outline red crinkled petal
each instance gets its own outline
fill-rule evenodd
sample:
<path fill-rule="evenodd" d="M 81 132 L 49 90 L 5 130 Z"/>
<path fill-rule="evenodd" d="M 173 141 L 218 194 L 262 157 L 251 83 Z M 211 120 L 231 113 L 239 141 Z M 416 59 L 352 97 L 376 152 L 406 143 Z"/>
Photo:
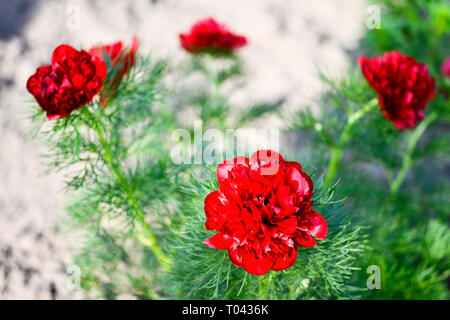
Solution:
<path fill-rule="evenodd" d="M 122 79 L 134 65 L 135 61 L 135 52 L 137 51 L 139 43 L 137 37 L 133 36 L 130 47 L 124 47 L 123 41 L 118 41 L 112 44 L 97 46 L 89 49 L 89 53 L 93 55 L 92 62 L 95 64 L 98 71 L 97 74 L 102 84 L 107 75 L 107 65 L 100 62 L 105 55 L 112 64 L 112 68 L 117 68 L 114 73 L 108 84 L 108 95 L 103 94 L 101 97 L 101 103 L 102 107 L 105 106 L 109 98 L 115 96 L 118 88 Z"/>
<path fill-rule="evenodd" d="M 234 166 L 232 162 L 227 160 L 222 164 L 219 164 L 217 170 L 217 176 L 219 183 L 220 183 L 228 179 L 228 173 Z"/>
<path fill-rule="evenodd" d="M 104 49 L 110 56 L 111 61 L 116 61 L 116 60 L 121 53 L 123 46 L 123 45 L 122 41 L 118 41 L 110 45 L 106 45 L 104 48 Z M 120 60 L 120 57 L 119 58 Z"/>
<path fill-rule="evenodd" d="M 139 39 L 135 36 L 133 36 L 131 42 L 131 52 L 136 52 L 139 46 Z"/>
<path fill-rule="evenodd" d="M 290 268 L 296 261 L 297 256 L 298 252 L 296 248 L 291 248 L 291 253 L 288 255 L 283 256 L 279 256 L 272 268 L 272 270 L 277 271 L 284 270 Z"/>
<path fill-rule="evenodd" d="M 250 159 L 250 165 L 252 170 L 256 170 L 262 175 L 273 175 L 277 174 L 280 168 L 280 164 L 284 161 L 283 157 L 277 152 L 272 150 L 259 150 L 252 155 Z"/>
<path fill-rule="evenodd" d="M 49 112 L 47 112 L 46 116 L 48 120 L 55 120 L 66 116 L 67 115 L 57 114 L 52 114 Z"/>
<path fill-rule="evenodd" d="M 245 157 L 236 157 L 232 162 L 229 160 L 225 160 L 223 164 L 219 164 L 217 171 L 217 176 L 219 183 L 220 184 L 227 180 L 229 177 L 228 178 L 228 173 L 235 167 L 240 165 L 244 166 L 248 166 L 249 162 L 249 159 Z"/>
<path fill-rule="evenodd" d="M 315 239 L 311 237 L 311 236 L 308 232 L 302 231 L 298 231 L 296 237 L 297 243 L 298 241 L 299 246 L 304 247 L 313 247 L 317 244 Z"/>
<path fill-rule="evenodd" d="M 305 212 L 301 214 L 301 217 L 308 220 L 311 224 L 311 225 L 308 230 L 310 234 L 316 238 L 321 240 L 325 239 L 328 232 L 328 229 L 327 224 L 324 218 L 318 213 L 316 211 L 310 210 L 309 212 Z"/>
<path fill-rule="evenodd" d="M 270 258 L 268 255 L 261 255 L 260 257 L 256 256 L 257 255 L 252 252 L 248 252 L 250 253 L 245 254 L 242 259 L 242 267 L 248 272 L 255 275 L 261 275 L 265 274 L 273 267 L 274 263 Z"/>
<path fill-rule="evenodd" d="M 95 65 L 96 71 L 96 75 L 99 79 L 100 83 L 103 83 L 107 75 L 107 66 L 103 59 L 100 57 L 96 56 L 92 56 L 91 60 L 94 65 Z"/>
<path fill-rule="evenodd" d="M 207 219 L 205 226 L 207 230 L 218 230 L 223 221 L 219 221 L 222 219 L 221 215 L 225 214 L 225 205 L 228 201 L 224 198 L 220 198 L 220 191 L 214 191 L 209 194 L 205 199 L 204 209 Z"/>
<path fill-rule="evenodd" d="M 302 197 L 312 192 L 313 188 L 313 183 L 309 176 L 307 174 L 300 170 L 296 167 L 290 167 L 287 172 L 288 180 L 290 184 L 296 188 L 297 189 L 293 190 L 298 196 L 302 196 Z"/>
<path fill-rule="evenodd" d="M 291 190 L 289 186 L 283 183 L 278 186 L 276 194 L 277 204 L 283 208 L 290 208 L 294 207 L 293 200 L 293 198 L 291 194 Z"/>
<path fill-rule="evenodd" d="M 188 38 L 189 36 L 186 34 L 181 34 L 179 35 L 180 41 L 180 42 L 182 46 L 185 50 L 189 51 L 191 50 L 191 46 L 190 48 Z"/>
<path fill-rule="evenodd" d="M 36 70 L 36 73 L 31 76 L 28 80 L 26 85 L 27 89 L 38 101 L 40 104 L 40 98 L 44 95 L 47 88 L 48 87 L 44 86 L 43 79 L 46 76 L 50 73 L 52 69 L 51 65 L 48 65 L 40 67 Z"/>
<path fill-rule="evenodd" d="M 236 244 L 232 245 L 234 246 L 230 246 L 229 250 L 228 248 L 229 257 L 232 263 L 237 267 L 242 267 L 242 255 L 241 257 L 238 253 L 238 248 Z"/>
<path fill-rule="evenodd" d="M 275 223 L 274 227 L 273 228 L 278 231 L 282 233 L 284 235 L 290 235 L 295 233 L 297 229 L 297 219 L 294 217 L 290 218 L 288 218 Z"/>
<path fill-rule="evenodd" d="M 276 161 L 284 161 L 283 157 L 277 152 L 272 150 L 266 149 L 268 150 L 259 150 L 252 154 L 252 155 L 250 159 L 250 164 L 252 167 L 256 165 L 260 167 L 270 165 L 271 162 Z"/>
<path fill-rule="evenodd" d="M 233 36 L 232 47 L 233 49 L 239 48 L 247 44 L 248 42 L 247 38 L 244 36 Z"/>
<path fill-rule="evenodd" d="M 221 234 L 223 233 L 219 233 L 209 238 L 204 241 L 204 244 L 210 247 L 215 249 L 222 250 L 229 249 L 229 248 L 233 243 L 233 238 L 227 235 Z"/>
<path fill-rule="evenodd" d="M 52 55 L 52 65 L 58 64 L 61 66 L 65 66 L 68 58 L 72 58 L 77 52 L 78 51 L 71 46 L 67 44 L 62 44 L 55 49 Z"/>

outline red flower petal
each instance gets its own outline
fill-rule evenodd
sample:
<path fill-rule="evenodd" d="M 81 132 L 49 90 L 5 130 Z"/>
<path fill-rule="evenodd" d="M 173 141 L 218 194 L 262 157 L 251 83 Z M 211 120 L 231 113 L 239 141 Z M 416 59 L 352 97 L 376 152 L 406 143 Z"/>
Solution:
<path fill-rule="evenodd" d="M 241 257 L 238 253 L 239 249 L 235 243 L 233 247 L 233 244 L 228 250 L 230 261 L 237 267 L 242 267 L 242 255 Z"/>
<path fill-rule="evenodd" d="M 244 254 L 242 261 L 242 267 L 248 272 L 255 275 L 261 275 L 265 274 L 271 269 L 274 264 L 274 263 L 268 256 L 264 255 L 260 256 L 262 257 L 258 257 L 253 253 L 249 253 L 245 255 Z"/>
<path fill-rule="evenodd" d="M 278 187 L 276 195 L 277 197 L 277 202 L 281 208 L 296 208 L 293 203 L 293 198 L 291 194 L 291 191 L 290 187 L 284 184 L 280 184 Z"/>
<path fill-rule="evenodd" d="M 107 71 L 113 75 L 108 82 L 108 92 L 104 92 L 101 98 L 103 107 L 106 104 L 109 98 L 115 96 L 118 88 L 123 78 L 134 65 L 135 61 L 135 54 L 138 48 L 139 43 L 137 37 L 132 37 L 131 44 L 129 47 L 124 47 L 123 42 L 120 41 L 110 44 L 93 47 L 88 52 L 93 55 L 93 62 L 97 63 L 98 60 L 94 60 L 98 58 L 101 62 L 104 56 L 109 62 L 110 67 L 111 65 L 111 70 L 107 70 L 106 64 L 104 66 L 97 66 L 97 69 L 100 70 L 99 75 L 104 73 L 106 77 Z"/>
<path fill-rule="evenodd" d="M 275 223 L 276 228 L 280 230 L 282 230 L 283 234 L 286 235 L 294 234 L 296 232 L 297 228 L 297 219 L 294 217 L 290 218 L 288 218 L 281 221 Z"/>
<path fill-rule="evenodd" d="M 219 183 L 221 183 L 228 179 L 228 173 L 234 168 L 238 166 L 242 166 L 246 167 L 249 163 L 249 159 L 245 157 L 237 157 L 232 162 L 228 160 L 225 160 L 223 164 L 219 164 L 217 171 L 217 176 Z"/>
<path fill-rule="evenodd" d="M 100 58 L 96 56 L 93 56 L 91 59 L 96 68 L 96 74 L 97 76 L 100 80 L 100 82 L 103 82 L 105 79 L 107 75 L 107 66 L 103 59 Z"/>
<path fill-rule="evenodd" d="M 36 73 L 29 78 L 26 85 L 27 89 L 30 93 L 36 97 L 41 97 L 45 94 L 45 90 L 46 90 L 48 86 L 48 82 L 44 82 L 44 78 L 50 74 L 52 70 L 52 66 L 50 65 L 46 65 L 48 66 L 44 66 L 37 68 Z M 39 104 L 40 103 L 40 99 L 38 99 Z"/>
<path fill-rule="evenodd" d="M 205 211 L 207 219 L 206 226 L 206 230 L 218 230 L 223 222 L 222 216 L 225 212 L 225 205 L 227 200 L 220 197 L 219 191 L 214 191 L 208 195 L 205 199 L 204 211 Z"/>
<path fill-rule="evenodd" d="M 316 246 L 317 243 L 316 243 L 315 239 L 310 236 L 309 233 L 303 231 L 299 231 L 297 234 L 296 239 L 300 247 L 312 247 Z"/>
<path fill-rule="evenodd" d="M 308 220 L 311 224 L 311 226 L 308 230 L 310 234 L 316 238 L 323 240 L 326 236 L 328 232 L 328 229 L 327 224 L 325 220 L 320 214 L 315 211 L 310 210 L 312 211 L 302 213 L 302 218 L 304 218 Z"/>
<path fill-rule="evenodd" d="M 233 244 L 233 240 L 230 236 L 221 234 L 222 233 L 219 233 L 209 238 L 204 241 L 204 244 L 210 247 L 215 249 L 222 250 L 229 249 L 229 247 Z"/>
<path fill-rule="evenodd" d="M 279 256 L 272 268 L 272 270 L 277 271 L 284 270 L 290 268 L 296 261 L 297 256 L 298 252 L 296 248 L 292 248 L 290 254 L 286 256 Z"/>
<path fill-rule="evenodd" d="M 289 168 L 287 173 L 289 181 L 294 187 L 294 192 L 296 192 L 296 194 L 300 196 L 304 196 L 308 194 L 312 191 L 313 187 L 313 183 L 309 176 L 305 173 L 303 171 L 299 171 L 296 167 L 292 167 L 290 168 Z"/>
<path fill-rule="evenodd" d="M 56 65 L 65 66 L 74 63 L 73 58 L 79 52 L 71 46 L 66 44 L 63 44 L 54 49 L 51 60 L 52 61 L 52 65 Z"/>
<path fill-rule="evenodd" d="M 250 165 L 253 170 L 257 170 L 261 175 L 273 175 L 277 174 L 278 170 L 280 169 L 280 165 L 284 160 L 282 156 L 278 152 L 271 150 L 259 150 L 252 155 L 250 159 Z"/>
<path fill-rule="evenodd" d="M 47 113 L 47 115 L 46 115 L 48 120 L 55 120 L 63 117 L 66 115 L 60 114 L 55 114 Z"/>
<path fill-rule="evenodd" d="M 231 162 L 227 161 L 226 160 L 223 164 L 219 164 L 218 167 L 217 172 L 217 176 L 219 183 L 220 183 L 228 179 L 228 173 L 234 166 Z"/>

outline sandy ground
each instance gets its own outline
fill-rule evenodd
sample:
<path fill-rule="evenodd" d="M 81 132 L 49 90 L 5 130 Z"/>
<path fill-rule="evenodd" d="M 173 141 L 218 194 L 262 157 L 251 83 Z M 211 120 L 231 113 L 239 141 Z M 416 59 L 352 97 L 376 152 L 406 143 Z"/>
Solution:
<path fill-rule="evenodd" d="M 68 43 L 76 47 L 88 47 L 93 44 L 131 38 L 133 34 L 139 36 L 142 51 L 151 51 L 155 56 L 168 57 L 178 64 L 188 57 L 179 47 L 178 33 L 187 30 L 196 19 L 212 16 L 219 21 L 225 22 L 234 30 L 249 37 L 249 44 L 241 53 L 249 71 L 244 99 L 257 101 L 285 97 L 288 109 L 319 95 L 321 88 L 317 76 L 318 67 L 332 74 L 342 73 L 350 63 L 348 53 L 356 48 L 360 37 L 364 31 L 366 8 L 364 1 L 346 0 L 222 0 L 162 0 L 132 1 L 74 0 L 70 1 L 0 0 L 0 206 L 0 299 L 52 299 L 83 298 L 83 292 L 73 292 L 69 289 L 66 265 L 70 263 L 71 255 L 66 236 L 55 232 L 55 224 L 63 214 L 66 194 L 62 192 L 62 177 L 58 175 L 45 176 L 39 155 L 43 147 L 26 135 L 29 125 L 23 118 L 27 112 L 25 100 L 30 98 L 25 89 L 26 80 L 39 65 L 48 64 L 52 50 L 61 43 Z"/>

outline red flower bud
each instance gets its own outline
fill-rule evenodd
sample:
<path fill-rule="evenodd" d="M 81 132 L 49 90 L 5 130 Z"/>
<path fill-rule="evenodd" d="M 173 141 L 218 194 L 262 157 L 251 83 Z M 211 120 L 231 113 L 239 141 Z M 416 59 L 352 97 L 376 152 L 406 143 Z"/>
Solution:
<path fill-rule="evenodd" d="M 52 64 L 38 68 L 35 74 L 30 77 L 27 82 L 27 89 L 33 95 L 40 106 L 47 114 L 47 118 L 50 120 L 68 116 L 73 111 L 91 102 L 94 96 L 100 91 L 107 72 L 107 68 L 105 63 L 101 58 L 94 56 L 83 50 L 79 51 L 68 45 L 64 44 L 57 47 L 54 51 L 52 57 Z"/>
<path fill-rule="evenodd" d="M 417 120 L 424 118 L 423 110 L 427 105 L 428 99 L 434 98 L 435 94 L 435 79 L 431 77 L 428 71 L 428 67 L 424 64 L 419 63 L 413 58 L 403 55 L 396 51 L 383 54 L 384 56 L 378 56 L 371 59 L 361 56 L 358 61 L 364 76 L 372 87 L 378 92 L 379 105 L 385 117 L 393 122 L 398 129 L 415 128 Z"/>
<path fill-rule="evenodd" d="M 107 95 L 102 96 L 102 105 L 106 104 L 108 96 L 113 97 L 115 96 L 118 88 L 122 79 L 134 65 L 135 61 L 135 54 L 139 45 L 137 38 L 133 36 L 130 47 L 124 47 L 122 41 L 119 41 L 112 44 L 96 46 L 89 49 L 89 53 L 104 59 L 105 61 L 109 61 L 108 65 L 109 67 L 108 74 L 113 74 L 109 80 L 108 88 L 109 90 Z"/>
<path fill-rule="evenodd" d="M 312 209 L 313 182 L 298 163 L 285 161 L 279 153 L 269 150 L 262 150 L 253 154 L 251 158 L 239 157 L 218 166 L 217 173 L 220 189 L 211 193 L 205 198 L 206 229 L 219 232 L 205 241 L 206 245 L 219 250 L 228 250 L 229 256 L 234 265 L 244 268 L 247 272 L 257 275 L 265 274 L 271 269 L 276 271 L 287 269 L 295 263 L 297 255 L 297 247 L 312 247 L 316 245 L 316 239 L 325 239 L 328 230 L 326 221 L 321 215 Z"/>

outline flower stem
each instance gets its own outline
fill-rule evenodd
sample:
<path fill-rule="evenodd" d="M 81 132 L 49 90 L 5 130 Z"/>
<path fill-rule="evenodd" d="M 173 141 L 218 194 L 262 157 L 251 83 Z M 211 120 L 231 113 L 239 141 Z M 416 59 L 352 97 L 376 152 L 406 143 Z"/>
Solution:
<path fill-rule="evenodd" d="M 371 110 L 378 105 L 378 100 L 379 99 L 375 98 L 371 100 L 360 109 L 354 113 L 349 115 L 347 122 L 339 138 L 337 144 L 331 149 L 331 153 L 332 152 L 328 167 L 327 174 L 325 181 L 328 184 L 332 183 L 337 173 L 338 168 L 343 149 L 348 140 L 351 138 L 351 131 L 354 125 L 367 113 Z"/>
<path fill-rule="evenodd" d="M 101 144 L 103 150 L 100 154 L 104 163 L 106 164 L 115 177 L 126 194 L 128 202 L 131 208 L 133 208 L 144 232 L 139 233 L 136 235 L 136 239 L 150 249 L 153 253 L 158 261 L 165 271 L 169 270 L 171 262 L 169 258 L 164 253 L 160 247 L 156 238 L 152 231 L 150 226 L 145 219 L 145 215 L 139 205 L 133 194 L 132 190 L 124 177 L 120 168 L 115 162 L 111 146 L 106 139 L 101 126 L 100 125 L 100 120 L 92 117 L 93 127 Z"/>
<path fill-rule="evenodd" d="M 210 107 L 214 108 L 214 114 L 217 114 L 217 112 L 223 105 L 223 98 L 221 92 L 219 77 L 210 67 L 205 64 L 205 73 L 208 80 L 211 84 L 213 88 L 212 89 L 211 96 Z M 225 117 L 221 112 L 218 117 L 218 121 L 221 128 L 225 128 Z M 205 122 L 209 122 L 210 119 L 204 119 Z"/>
<path fill-rule="evenodd" d="M 397 195 L 398 191 L 402 184 L 405 178 L 408 171 L 413 164 L 412 156 L 416 146 L 420 138 L 426 130 L 426 129 L 433 121 L 437 119 L 437 113 L 432 113 L 423 120 L 419 125 L 413 132 L 409 138 L 407 149 L 403 157 L 402 165 L 390 186 L 390 191 L 392 199 Z"/>
<path fill-rule="evenodd" d="M 271 284 L 272 284 L 273 273 L 274 272 L 270 271 L 266 274 L 261 276 L 261 280 L 259 288 L 259 299 L 264 300 L 268 299 L 267 295 L 269 294 Z"/>

